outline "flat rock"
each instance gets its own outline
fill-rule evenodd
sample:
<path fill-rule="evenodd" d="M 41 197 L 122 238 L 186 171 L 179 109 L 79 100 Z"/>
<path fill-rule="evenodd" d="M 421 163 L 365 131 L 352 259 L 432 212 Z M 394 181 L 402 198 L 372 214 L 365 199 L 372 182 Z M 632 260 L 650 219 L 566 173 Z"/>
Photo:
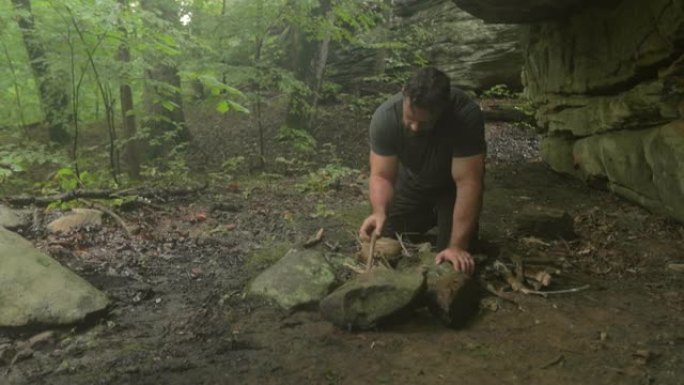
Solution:
<path fill-rule="evenodd" d="M 12 230 L 17 229 L 22 227 L 26 227 L 30 224 L 23 216 L 18 214 L 16 211 L 9 208 L 3 205 L 0 205 L 0 227 Z"/>
<path fill-rule="evenodd" d="M 427 269 L 426 276 L 427 285 L 426 300 L 429 310 L 446 325 L 452 327 L 458 327 L 464 325 L 478 309 L 479 291 L 475 280 L 461 272 L 455 271 L 450 263 L 443 263 L 439 265 L 433 265 Z"/>
<path fill-rule="evenodd" d="M 86 281 L 37 249 L 29 242 L 18 235 L 0 227 L 0 289 L 0 327 L 17 327 L 31 325 L 66 325 L 84 320 L 86 316 L 105 309 L 109 302 L 105 294 L 95 288 Z"/>
<path fill-rule="evenodd" d="M 416 270 L 406 271 L 400 271 L 388 269 L 375 269 L 351 279 L 320 302 L 320 310 L 324 317 L 338 327 L 355 330 L 367 330 L 395 317 L 415 303 L 424 291 L 425 287 L 425 279 L 422 273 Z"/>
<path fill-rule="evenodd" d="M 55 233 L 75 231 L 86 227 L 95 228 L 102 226 L 102 212 L 98 210 L 77 208 L 73 210 L 68 214 L 53 221 L 47 225 L 47 228 L 50 233 Z"/>
<path fill-rule="evenodd" d="M 329 293 L 335 282 L 334 270 L 321 252 L 314 250 L 300 250 L 292 249 L 275 264 L 263 272 L 253 280 L 248 289 L 250 295 L 262 297 L 272 300 L 287 310 L 292 310 L 314 306 Z"/>

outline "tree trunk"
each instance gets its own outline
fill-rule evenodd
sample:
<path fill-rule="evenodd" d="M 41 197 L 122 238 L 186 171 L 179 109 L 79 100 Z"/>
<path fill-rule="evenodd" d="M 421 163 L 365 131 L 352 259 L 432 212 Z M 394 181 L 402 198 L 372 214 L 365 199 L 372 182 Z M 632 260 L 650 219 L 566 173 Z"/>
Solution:
<path fill-rule="evenodd" d="M 11 0 L 18 13 L 16 17 L 28 55 L 32 71 L 38 85 L 39 98 L 45 117 L 45 121 L 48 126 L 50 140 L 62 144 L 68 143 L 70 138 L 67 129 L 67 125 L 70 120 L 69 111 L 69 97 L 60 77 L 50 73 L 50 69 L 47 60 L 44 47 L 35 36 L 34 18 L 31 12 L 31 0 Z"/>
<path fill-rule="evenodd" d="M 309 88 L 312 71 L 312 63 L 316 49 L 315 43 L 306 38 L 305 34 L 301 29 L 296 26 L 291 26 L 290 39 L 290 48 L 289 67 L 296 79 L 304 83 L 307 88 Z M 287 126 L 292 128 L 309 130 L 308 124 L 310 107 L 306 90 L 296 89 L 290 93 L 285 124 Z"/>
<path fill-rule="evenodd" d="M 315 123 L 316 113 L 322 87 L 324 74 L 327 63 L 330 43 L 331 39 L 330 36 L 326 36 L 320 44 L 318 58 L 318 60 L 315 66 L 314 79 L 312 90 L 312 99 L 308 127 L 313 129 Z"/>
<path fill-rule="evenodd" d="M 134 108 L 132 89 L 128 82 L 128 77 L 124 75 L 121 80 L 119 89 L 120 95 L 122 119 L 122 129 L 124 137 L 127 141 L 124 150 L 124 160 L 127 174 L 130 178 L 135 180 L 140 179 L 140 146 L 138 141 L 135 137 L 137 132 L 135 115 L 133 114 Z M 118 53 L 118 58 L 125 70 L 130 62 L 130 51 L 126 41 L 127 37 L 127 32 L 123 26 L 121 30 L 124 35 L 124 42 L 119 46 Z M 127 12 L 128 8 L 127 0 L 119 0 L 119 3 L 122 7 L 122 13 Z"/>
<path fill-rule="evenodd" d="M 317 94 L 320 89 L 327 60 L 330 39 L 328 35 L 321 41 L 316 41 L 309 39 L 304 31 L 293 25 L 291 28 L 290 67 L 296 79 L 306 84 L 308 93 L 296 89 L 290 96 L 288 111 L 285 124 L 289 127 L 310 130 L 315 106 L 319 100 Z M 322 0 L 311 16 L 323 16 L 328 17 L 332 7 L 330 0 Z"/>

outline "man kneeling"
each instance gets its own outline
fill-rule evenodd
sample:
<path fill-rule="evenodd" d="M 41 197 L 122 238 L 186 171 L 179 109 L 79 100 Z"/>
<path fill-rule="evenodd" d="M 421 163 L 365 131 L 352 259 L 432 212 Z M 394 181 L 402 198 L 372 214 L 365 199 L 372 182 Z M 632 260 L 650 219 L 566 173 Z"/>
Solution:
<path fill-rule="evenodd" d="M 448 76 L 435 68 L 427 67 L 419 70 L 408 80 L 402 91 L 386 101 L 375 111 L 370 124 L 370 166 L 369 197 L 373 213 L 363 221 L 360 230 L 360 238 L 368 241 L 374 232 L 377 236 L 393 236 L 397 233 L 423 233 L 436 225 L 438 229 L 436 263 L 450 261 L 455 269 L 472 275 L 475 263 L 468 250 L 477 234 L 484 189 L 485 154 L 484 123 L 479 106 L 462 91 L 451 87 Z"/>

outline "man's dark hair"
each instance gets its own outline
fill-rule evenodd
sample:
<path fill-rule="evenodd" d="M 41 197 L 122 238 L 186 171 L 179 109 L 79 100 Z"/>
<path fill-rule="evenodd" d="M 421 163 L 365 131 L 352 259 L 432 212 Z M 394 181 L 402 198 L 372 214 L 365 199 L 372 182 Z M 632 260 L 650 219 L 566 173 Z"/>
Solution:
<path fill-rule="evenodd" d="M 405 85 L 403 91 L 403 95 L 409 99 L 412 106 L 427 110 L 431 112 L 436 112 L 446 105 L 450 97 L 450 79 L 445 73 L 433 67 L 424 67 L 415 72 L 408 80 Z"/>

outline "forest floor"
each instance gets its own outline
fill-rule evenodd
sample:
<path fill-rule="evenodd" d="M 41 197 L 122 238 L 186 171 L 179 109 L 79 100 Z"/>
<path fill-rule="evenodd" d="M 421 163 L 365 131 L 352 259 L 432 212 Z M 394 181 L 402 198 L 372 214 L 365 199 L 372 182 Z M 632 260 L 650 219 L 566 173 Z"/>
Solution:
<path fill-rule="evenodd" d="M 518 305 L 492 297 L 483 297 L 480 311 L 468 326 L 458 330 L 448 329 L 424 310 L 418 310 L 396 325 L 369 332 L 351 332 L 336 328 L 315 311 L 287 313 L 242 295 L 248 282 L 295 245 L 299 245 L 321 228 L 326 229 L 325 242 L 339 245 L 339 252 L 353 255 L 359 249 L 354 235 L 368 209 L 365 193 L 365 129 L 360 128 L 357 148 L 342 158 L 353 160 L 361 171 L 328 188 L 307 194 L 301 191 L 302 178 L 269 175 L 239 178 L 196 195 L 120 213 L 126 222 L 140 229 L 133 239 L 143 259 L 131 247 L 118 225 L 112 221 L 102 229 L 56 237 L 39 236 L 30 240 L 109 295 L 114 302 L 110 312 L 90 326 L 56 331 L 50 341 L 34 348 L 32 356 L 0 368 L 0 383 L 5 384 L 552 384 L 684 384 L 684 273 L 667 270 L 668 263 L 684 260 L 684 226 L 649 213 L 614 196 L 551 172 L 539 161 L 536 136 L 506 124 L 490 124 L 487 129 L 489 152 L 481 236 L 502 253 L 515 252 L 526 258 L 545 258 L 561 266 L 562 274 L 554 279 L 554 289 L 590 285 L 585 291 L 547 297 L 512 294 Z M 565 211 L 573 218 L 577 239 L 543 241 L 516 233 L 516 219 L 531 204 Z M 0 334 L 0 344 L 30 337 L 31 333 Z"/>

